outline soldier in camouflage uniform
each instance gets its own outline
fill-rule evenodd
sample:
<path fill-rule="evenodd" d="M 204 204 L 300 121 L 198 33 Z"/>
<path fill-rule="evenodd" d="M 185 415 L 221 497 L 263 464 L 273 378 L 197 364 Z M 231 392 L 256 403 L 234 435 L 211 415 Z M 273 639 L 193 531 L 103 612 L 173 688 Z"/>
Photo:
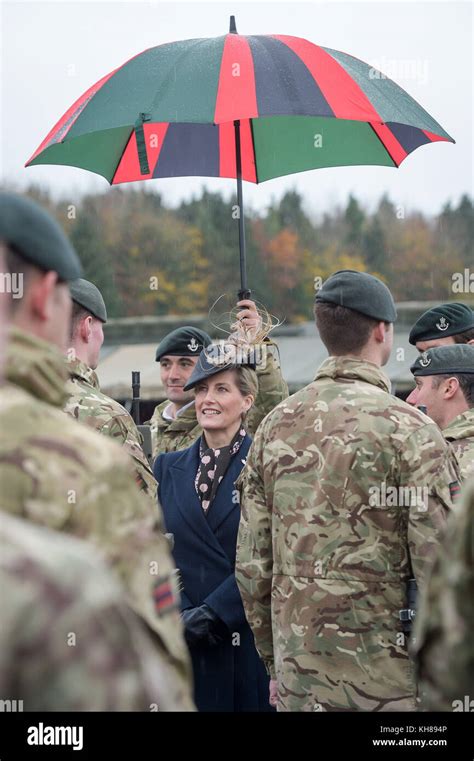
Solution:
<path fill-rule="evenodd" d="M 415 623 L 413 650 L 420 684 L 421 709 L 433 711 L 474 711 L 474 705 L 474 540 L 474 480 L 471 480 L 463 493 L 461 502 L 450 517 L 447 531 L 433 568 L 426 591 L 421 600 Z"/>
<path fill-rule="evenodd" d="M 427 413 L 440 427 L 446 440 L 450 442 L 455 452 L 464 480 L 474 473 L 474 346 L 466 344 L 452 344 L 430 349 L 422 353 L 411 367 L 417 385 L 406 400 L 412 405 L 425 405 Z"/>
<path fill-rule="evenodd" d="M 119 585 L 90 545 L 2 513 L 0 529 L 0 586 L 2 590 L 2 625 L 0 629 L 0 704 L 5 708 L 19 707 L 25 711 L 158 711 L 180 710 L 182 702 L 168 665 L 158 654 L 146 631 L 125 602 Z"/>
<path fill-rule="evenodd" d="M 135 485 L 130 459 L 117 445 L 71 419 L 62 410 L 67 397 L 65 386 L 68 375 L 61 352 L 67 346 L 71 301 L 67 282 L 81 275 L 79 260 L 59 227 L 38 205 L 18 196 L 0 193 L 0 240 L 5 246 L 7 273 L 23 276 L 24 292 L 20 301 L 10 301 L 12 323 L 6 368 L 7 383 L 0 388 L 0 480 L 2 484 L 2 509 L 40 524 L 93 541 L 122 579 L 131 605 L 153 631 L 156 646 L 172 670 L 176 689 L 180 691 L 182 708 L 191 706 L 190 665 L 178 611 L 178 591 L 173 562 L 164 536 L 161 510 L 153 509 Z"/>
<path fill-rule="evenodd" d="M 155 504 L 157 487 L 151 468 L 142 448 L 142 440 L 136 425 L 131 416 L 124 407 L 101 391 L 98 378 L 95 371 L 104 337 L 102 326 L 107 320 L 106 307 L 101 293 L 90 281 L 79 279 L 69 284 L 73 303 L 71 325 L 71 344 L 66 353 L 67 364 L 71 379 L 67 386 L 67 390 L 71 395 L 68 399 L 64 409 L 68 414 L 104 435 L 113 439 L 124 448 L 132 458 L 137 482 L 139 486 Z"/>
<path fill-rule="evenodd" d="M 272 679 L 270 690 L 279 711 L 391 711 L 416 709 L 416 687 L 398 612 L 406 606 L 407 581 L 413 574 L 421 587 L 458 485 L 459 472 L 453 454 L 432 420 L 389 393 L 389 381 L 381 369 L 390 356 L 396 312 L 391 294 L 383 283 L 369 274 L 343 270 L 330 277 L 316 296 L 315 314 L 320 336 L 331 355 L 318 370 L 315 381 L 279 405 L 260 424 L 240 478 L 241 514 L 237 553 L 236 576 L 256 645 Z"/>
<path fill-rule="evenodd" d="M 211 337 L 203 331 L 189 326 L 185 326 L 170 333 L 160 343 L 156 352 L 156 361 L 160 362 L 162 382 L 170 395 L 169 399 L 157 406 L 150 421 L 151 429 L 153 456 L 164 453 L 187 448 L 201 436 L 202 430 L 197 421 L 193 392 L 183 392 L 183 387 L 191 376 L 199 355 L 203 348 L 211 344 Z M 276 344 L 267 337 L 263 343 L 264 351 L 263 355 L 264 361 L 258 363 L 256 368 L 259 388 L 257 399 L 246 421 L 246 428 L 249 435 L 253 435 L 264 416 L 288 395 L 288 387 L 281 374 L 280 363 L 273 351 L 277 349 Z M 237 318 L 249 326 L 256 326 L 260 319 L 253 300 L 242 300 L 236 305 L 241 308 Z"/>

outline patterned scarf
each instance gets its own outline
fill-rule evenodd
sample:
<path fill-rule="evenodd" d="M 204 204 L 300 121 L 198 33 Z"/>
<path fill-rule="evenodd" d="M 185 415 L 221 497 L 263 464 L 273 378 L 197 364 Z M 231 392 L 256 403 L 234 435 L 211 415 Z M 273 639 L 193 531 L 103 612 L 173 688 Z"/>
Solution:
<path fill-rule="evenodd" d="M 199 498 L 203 509 L 206 514 L 214 498 L 220 483 L 223 479 L 233 456 L 238 452 L 246 435 L 246 432 L 242 426 L 237 432 L 229 445 L 216 449 L 208 447 L 204 433 L 202 434 L 199 448 L 200 462 L 195 479 L 195 488 Z"/>

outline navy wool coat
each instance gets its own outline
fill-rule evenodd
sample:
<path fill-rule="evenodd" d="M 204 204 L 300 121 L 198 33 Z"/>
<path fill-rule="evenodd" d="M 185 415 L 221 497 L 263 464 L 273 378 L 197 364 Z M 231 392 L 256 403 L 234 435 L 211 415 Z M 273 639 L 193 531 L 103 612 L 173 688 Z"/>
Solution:
<path fill-rule="evenodd" d="M 191 648 L 195 687 L 195 701 L 199 711 L 272 711 L 268 703 L 269 678 L 255 648 L 253 636 L 245 617 L 243 606 L 234 575 L 237 537 L 240 515 L 240 509 L 235 482 L 241 471 L 251 443 L 250 437 L 246 436 L 239 450 L 233 457 L 207 514 L 203 510 L 194 485 L 199 462 L 199 439 L 190 447 L 184 450 L 160 455 L 154 463 L 154 474 L 159 484 L 158 495 L 163 509 L 166 529 L 174 535 L 174 557 L 182 581 L 181 608 L 185 609 L 206 604 L 229 628 L 229 637 L 217 646 L 197 645 Z"/>

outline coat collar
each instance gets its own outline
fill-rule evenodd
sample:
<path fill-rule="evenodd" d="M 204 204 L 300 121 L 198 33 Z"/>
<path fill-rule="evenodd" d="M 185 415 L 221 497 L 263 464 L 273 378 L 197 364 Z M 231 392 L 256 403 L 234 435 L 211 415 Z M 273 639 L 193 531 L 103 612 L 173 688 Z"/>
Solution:
<path fill-rule="evenodd" d="M 443 436 L 448 440 L 458 440 L 474 436 L 474 409 L 470 409 L 455 417 L 447 427 L 443 429 Z"/>
<path fill-rule="evenodd" d="M 10 329 L 8 348 L 7 346 L 6 377 L 11 383 L 20 387 L 37 398 L 45 402 L 58 407 L 62 407 L 67 399 L 66 383 L 68 376 L 63 357 L 57 348 L 43 340 L 13 326 Z"/>
<path fill-rule="evenodd" d="M 199 456 L 200 436 L 192 446 L 182 452 L 170 467 L 169 473 L 172 483 L 173 496 L 175 503 L 183 518 L 202 540 L 223 554 L 221 547 L 214 533 L 232 510 L 239 507 L 239 503 L 233 500 L 233 484 L 242 470 L 251 442 L 251 438 L 247 435 L 236 455 L 234 455 L 206 517 L 194 486 L 194 479 L 199 463 Z"/>
<path fill-rule="evenodd" d="M 95 389 L 100 391 L 100 386 L 98 377 L 95 371 L 80 360 L 76 358 L 77 359 L 66 359 L 66 365 L 72 379 L 76 379 L 85 383 Z"/>
<path fill-rule="evenodd" d="M 359 380 L 377 386 L 387 392 L 390 392 L 390 381 L 381 368 L 371 362 L 347 357 L 335 357 L 331 356 L 324 361 L 318 370 L 314 380 L 326 377 L 333 379 L 342 378 L 349 380 Z"/>
<path fill-rule="evenodd" d="M 171 402 L 167 400 L 155 408 L 152 420 L 160 431 L 186 432 L 190 431 L 198 425 L 197 420 L 195 405 L 193 404 L 186 408 L 182 413 L 172 420 L 165 419 L 162 413 Z"/>

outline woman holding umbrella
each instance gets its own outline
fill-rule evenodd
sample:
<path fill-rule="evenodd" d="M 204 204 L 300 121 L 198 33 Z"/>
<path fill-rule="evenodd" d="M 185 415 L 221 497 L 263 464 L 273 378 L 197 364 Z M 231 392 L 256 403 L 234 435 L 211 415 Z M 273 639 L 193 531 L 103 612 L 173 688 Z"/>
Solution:
<path fill-rule="evenodd" d="M 235 482 L 243 467 L 251 441 L 245 430 L 245 417 L 254 402 L 258 389 L 257 379 L 248 351 L 251 347 L 231 341 L 225 344 L 214 344 L 203 350 L 186 388 L 195 390 L 197 420 L 204 431 L 202 435 L 189 449 L 160 455 L 155 461 L 154 472 L 159 485 L 158 494 L 164 513 L 167 530 L 174 535 L 174 557 L 182 581 L 181 604 L 186 639 L 192 656 L 196 704 L 199 711 L 269 711 L 269 678 L 255 648 L 253 635 L 247 622 L 234 574 L 236 543 L 240 516 L 239 497 Z"/>

